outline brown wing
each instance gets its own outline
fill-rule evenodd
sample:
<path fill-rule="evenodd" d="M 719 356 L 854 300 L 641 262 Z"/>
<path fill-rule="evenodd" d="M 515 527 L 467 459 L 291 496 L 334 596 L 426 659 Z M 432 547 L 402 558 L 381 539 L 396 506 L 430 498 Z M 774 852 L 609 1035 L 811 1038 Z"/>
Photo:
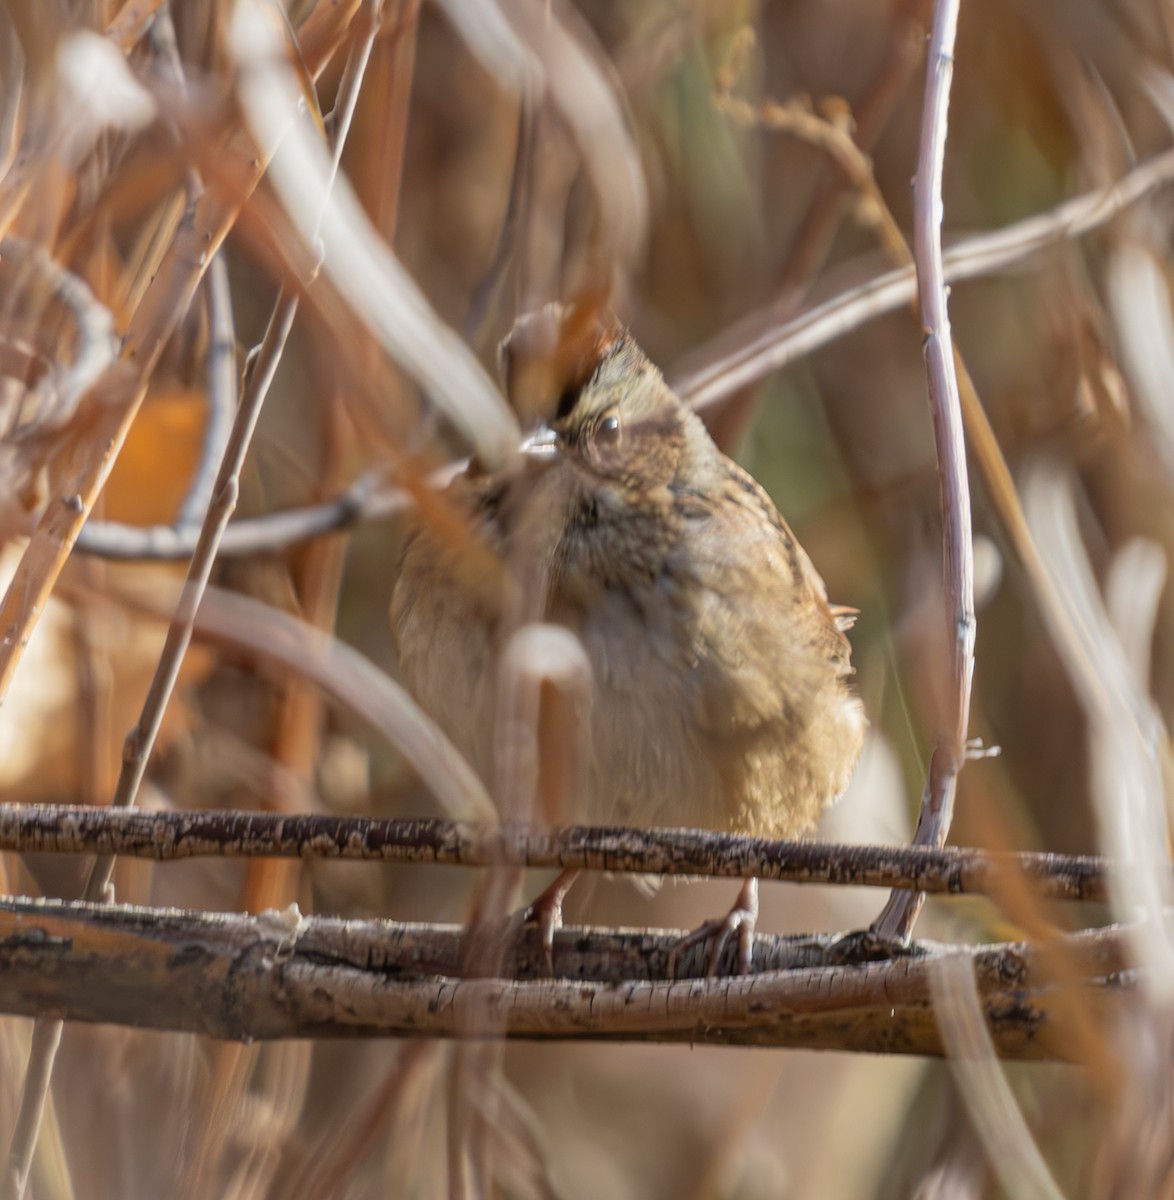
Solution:
<path fill-rule="evenodd" d="M 683 535 L 687 548 L 681 556 L 682 569 L 693 573 L 697 585 L 689 591 L 696 597 L 691 617 L 698 717 L 701 728 L 713 733 L 749 732 L 766 725 L 802 726 L 812 701 L 822 690 L 851 673 L 850 645 L 828 600 L 822 579 L 763 489 L 742 469 L 723 458 L 717 494 L 692 496 L 692 512 L 685 517 Z"/>

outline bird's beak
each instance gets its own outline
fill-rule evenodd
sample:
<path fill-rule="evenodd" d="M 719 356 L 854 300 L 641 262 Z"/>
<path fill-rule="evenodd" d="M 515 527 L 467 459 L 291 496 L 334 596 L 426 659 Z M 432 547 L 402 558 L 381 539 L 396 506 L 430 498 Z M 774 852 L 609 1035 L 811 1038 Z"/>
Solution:
<path fill-rule="evenodd" d="M 519 447 L 519 451 L 524 461 L 529 465 L 539 467 L 551 465 L 558 460 L 561 452 L 556 431 L 548 426 L 542 425 L 524 438 Z"/>

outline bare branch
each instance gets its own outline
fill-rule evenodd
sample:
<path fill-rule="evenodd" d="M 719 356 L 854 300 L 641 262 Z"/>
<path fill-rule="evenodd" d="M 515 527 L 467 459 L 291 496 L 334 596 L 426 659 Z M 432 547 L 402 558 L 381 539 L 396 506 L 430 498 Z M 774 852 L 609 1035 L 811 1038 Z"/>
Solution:
<path fill-rule="evenodd" d="M 753 975 L 734 978 L 664 980 L 664 970 L 679 933 L 561 929 L 553 941 L 556 978 L 537 978 L 543 954 L 527 931 L 515 954 L 517 978 L 458 979 L 463 928 L 301 917 L 295 909 L 252 916 L 199 914 L 173 910 L 0 899 L 0 1011 L 28 1015 L 53 1011 L 66 1019 L 195 1032 L 237 1040 L 312 1037 L 406 1036 L 647 1041 L 816 1048 L 937 1055 L 943 1051 L 931 1004 L 931 970 L 940 956 L 957 948 L 919 942 L 889 961 L 868 961 L 868 943 L 830 938 L 755 938 Z M 1065 938 L 1065 946 L 1088 970 L 1080 985 L 1062 988 L 1050 979 L 1040 949 L 1020 942 L 967 950 L 976 975 L 980 1004 L 996 1051 L 1006 1058 L 1080 1057 L 1080 1041 L 1063 1035 L 1061 1001 L 1075 996 L 1107 1019 L 1126 1015 L 1135 980 L 1125 968 L 1120 934 L 1114 929 Z M 704 969 L 703 947 L 683 969 Z"/>
<path fill-rule="evenodd" d="M 0 851 L 66 854 L 94 853 L 169 861 L 208 856 L 232 858 L 270 857 L 437 864 L 468 867 L 501 866 L 622 873 L 774 879 L 786 882 L 900 888 L 941 895 L 1002 895 L 1009 876 L 1017 875 L 1043 900 L 1104 901 L 1107 864 L 1099 858 L 1039 853 L 995 854 L 970 848 L 894 847 L 778 841 L 698 830 L 650 830 L 577 826 L 548 830 L 514 825 L 494 826 L 439 819 L 376 819 L 367 817 L 227 811 L 153 812 L 74 806 L 0 805 Z"/>
<path fill-rule="evenodd" d="M 930 765 L 914 840 L 915 844 L 943 846 L 951 823 L 958 774 L 965 760 L 975 643 L 974 571 L 969 485 L 961 405 L 948 310 L 941 241 L 943 174 L 948 108 L 959 0 L 937 0 L 931 39 L 918 166 L 914 189 L 914 249 L 922 316 L 929 397 L 939 474 L 946 604 L 952 650 L 946 704 Z M 897 893 L 873 926 L 884 937 L 908 937 L 923 902 L 922 896 Z"/>
<path fill-rule="evenodd" d="M 190 642 L 197 609 L 206 590 L 220 541 L 239 494 L 239 476 L 265 398 L 297 309 L 297 300 L 283 295 L 272 315 L 219 468 L 212 499 L 155 674 L 152 679 L 139 721 L 126 739 L 122 771 L 111 803 L 114 809 L 132 804 L 140 785 L 186 650 Z M 114 860 L 105 855 L 97 860 L 87 881 L 84 896 L 91 901 L 100 898 L 107 884 Z"/>

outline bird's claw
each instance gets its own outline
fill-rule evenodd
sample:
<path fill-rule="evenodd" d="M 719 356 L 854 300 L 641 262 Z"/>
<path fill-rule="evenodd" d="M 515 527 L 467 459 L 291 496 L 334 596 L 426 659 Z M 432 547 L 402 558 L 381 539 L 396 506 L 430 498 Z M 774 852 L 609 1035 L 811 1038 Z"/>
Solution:
<path fill-rule="evenodd" d="M 919 952 L 906 940 L 887 936 L 873 929 L 863 929 L 840 934 L 827 947 L 827 961 L 834 965 L 860 965 L 866 963 L 891 961 L 901 958 L 915 957 Z"/>
<path fill-rule="evenodd" d="M 578 871 L 565 871 L 528 906 L 515 912 L 507 921 L 506 930 L 507 944 L 516 946 L 525 927 L 532 924 L 537 926 L 542 954 L 542 965 L 548 978 L 554 976 L 553 950 L 554 936 L 563 924 L 563 904 Z"/>
<path fill-rule="evenodd" d="M 670 952 L 667 967 L 668 978 L 677 980 L 682 959 L 691 950 L 712 940 L 713 944 L 707 959 L 707 977 L 716 977 L 732 938 L 737 937 L 736 974 L 751 974 L 754 935 L 758 916 L 758 891 L 756 878 L 745 881 L 733 906 L 724 916 L 706 921 L 695 930 L 679 939 Z"/>

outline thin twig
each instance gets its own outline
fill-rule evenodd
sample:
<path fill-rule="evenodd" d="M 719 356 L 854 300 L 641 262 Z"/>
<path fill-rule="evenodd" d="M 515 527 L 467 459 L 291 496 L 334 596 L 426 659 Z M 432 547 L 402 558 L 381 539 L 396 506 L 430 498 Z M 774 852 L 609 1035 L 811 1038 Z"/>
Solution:
<path fill-rule="evenodd" d="M 853 104 L 854 142 L 862 154 L 868 155 L 886 127 L 905 89 L 921 62 L 925 47 L 925 29 L 919 20 L 911 18 L 908 9 L 921 6 L 921 0 L 907 0 L 896 14 L 888 37 L 885 55 L 864 93 Z M 844 212 L 843 184 L 849 180 L 845 173 L 826 163 L 821 169 L 804 218 L 794 239 L 781 274 L 783 286 L 774 303 L 779 315 L 790 315 L 797 307 L 827 256 Z"/>
<path fill-rule="evenodd" d="M 264 516 L 231 522 L 221 543 L 219 558 L 244 558 L 277 553 L 300 542 L 363 524 L 395 519 L 415 506 L 409 492 L 380 487 L 385 472 L 380 467 L 364 474 L 338 496 L 322 503 L 283 510 Z M 144 527 L 110 521 L 88 522 L 79 536 L 77 550 L 103 558 L 126 561 L 168 561 L 188 558 L 194 550 L 198 530 L 168 525 Z M 463 458 L 441 468 L 428 477 L 428 486 L 441 491 L 469 465 Z"/>
<path fill-rule="evenodd" d="M 189 555 L 193 553 L 199 529 L 213 498 L 218 469 L 227 447 L 238 402 L 238 374 L 235 329 L 227 268 L 223 255 L 217 255 L 210 265 L 205 287 L 208 296 L 209 338 L 206 391 L 208 412 L 199 465 L 176 519 L 176 528 L 190 530 L 193 541 Z"/>
<path fill-rule="evenodd" d="M 891 847 L 772 840 L 698 830 L 654 830 L 577 826 L 547 830 L 525 826 L 481 825 L 435 818 L 376 819 L 367 817 L 205 810 L 191 812 L 94 809 L 86 805 L 0 805 L 0 851 L 64 854 L 92 853 L 167 861 L 201 857 L 248 858 L 312 858 L 479 867 L 492 865 L 564 870 L 584 869 L 623 873 L 772 879 L 793 882 L 909 889 L 932 894 L 1000 896 L 1009 875 L 1018 874 L 1040 899 L 1104 901 L 1107 863 L 1101 858 L 1040 853 L 992 853 L 972 848 L 917 846 Z"/>
<path fill-rule="evenodd" d="M 240 473 L 263 404 L 273 378 L 297 309 L 297 297 L 284 295 L 273 312 L 242 399 L 217 477 L 212 499 L 173 619 L 138 722 L 125 739 L 122 771 L 110 806 L 121 809 L 134 803 L 186 650 L 190 644 L 195 616 L 209 581 L 220 540 L 239 496 Z M 110 856 L 101 856 L 93 866 L 83 895 L 88 901 L 102 897 L 114 863 Z"/>
<path fill-rule="evenodd" d="M 824 936 L 756 937 L 751 974 L 739 977 L 666 979 L 669 958 L 681 935 L 678 931 L 562 929 L 553 937 L 554 978 L 547 976 L 537 929 L 529 926 L 513 944 L 505 977 L 462 978 L 464 928 L 301 916 L 296 909 L 247 916 L 7 898 L 0 900 L 0 1010 L 24 1016 L 53 1011 L 71 1019 L 194 1032 L 227 1039 L 396 1036 L 647 1041 L 820 1048 L 884 1053 L 943 1054 L 931 1004 L 931 971 L 939 956 L 960 953 L 956 946 L 917 942 L 889 958 L 861 939 Z M 1121 930 L 1113 928 L 1066 937 L 1063 944 L 1084 969 L 1077 984 L 1056 984 L 1039 947 L 1025 942 L 964 949 L 976 973 L 982 1010 L 998 1054 L 1008 1058 L 1081 1060 L 1082 1046 L 1064 1021 L 1063 1002 L 1076 998 L 1106 1021 L 1127 1021 L 1140 972 L 1130 971 Z M 680 965 L 683 971 L 705 971 L 703 948 Z"/>
<path fill-rule="evenodd" d="M 971 513 L 963 422 L 948 310 L 941 241 L 943 176 L 949 97 L 959 0 L 937 0 L 931 37 L 918 166 L 914 190 L 914 250 L 924 330 L 928 388 L 940 480 L 946 606 L 952 650 L 946 705 L 929 769 L 914 841 L 918 845 L 943 846 L 951 823 L 958 774 L 965 759 L 974 660 L 975 626 Z M 907 938 L 924 901 L 922 894 L 895 893 L 872 927 L 881 937 Z"/>
<path fill-rule="evenodd" d="M 900 259 L 905 252 L 904 236 L 883 198 L 868 156 L 854 138 L 853 122 L 847 104 L 838 98 L 824 99 L 818 113 L 807 96 L 795 96 L 783 104 L 768 98 L 753 104 L 735 94 L 733 89 L 743 71 L 754 40 L 753 28 L 746 25 L 735 39 L 726 62 L 717 75 L 714 94 L 714 105 L 734 123 L 744 128 L 786 133 L 821 149 L 836 163 L 858 195 L 856 215 L 859 222 L 874 229 L 882 245 L 891 256 Z"/>
<path fill-rule="evenodd" d="M 862 325 L 915 300 L 918 294 L 914 268 L 892 270 L 810 309 L 793 320 L 778 325 L 773 306 L 753 314 L 689 355 L 690 363 L 669 375 L 675 391 L 700 411 Z M 1065 202 L 1055 208 L 992 232 L 960 240 L 944 253 L 945 281 L 950 284 L 991 275 L 1009 268 L 1059 242 L 1081 237 L 1104 225 L 1119 212 L 1174 180 L 1174 151 L 1168 151 L 1137 166 L 1118 181 Z"/>
<path fill-rule="evenodd" d="M 748 336 L 741 347 L 708 365 L 677 374 L 671 381 L 676 391 L 702 412 L 733 392 L 853 331 L 862 325 L 916 299 L 916 277 L 913 267 L 889 272 L 844 293 L 759 336 Z M 1174 180 L 1173 150 L 1139 165 L 1113 184 L 1068 201 L 1053 209 L 1000 230 L 957 241 L 944 255 L 946 282 L 952 283 L 984 277 L 1007 269 L 1059 242 L 1092 233 L 1125 208 Z M 297 542 L 365 523 L 394 519 L 412 505 L 409 496 L 396 490 L 376 491 L 374 476 L 364 476 L 338 497 L 321 503 L 230 523 L 219 551 L 222 559 L 276 553 Z M 141 527 L 110 521 L 91 521 L 83 528 L 77 542 L 78 551 L 116 560 L 176 560 L 188 558 L 193 552 L 198 531 L 170 526 Z M 431 481 L 440 488 L 467 465 L 462 461 L 436 472 Z M 713 353 L 702 347 L 696 356 L 702 360 Z M 730 330 L 717 341 L 729 341 Z M 746 324 L 762 323 L 762 315 Z"/>
<path fill-rule="evenodd" d="M 992 503 L 1021 562 L 1041 610 L 1050 625 L 1055 643 L 1079 691 L 1086 684 L 1088 659 L 1073 622 L 1065 615 L 1063 599 L 1043 560 L 1026 521 L 1011 474 L 962 357 L 955 346 L 953 351 L 965 431 L 987 486 Z M 885 204 L 871 177 L 871 164 L 852 142 L 842 121 L 835 128 L 825 129 L 806 105 L 766 108 L 759 119 L 742 101 L 742 108 L 729 106 L 729 79 L 723 90 L 719 78 L 718 101 L 736 120 L 760 119 L 769 127 L 784 129 L 819 142 L 844 163 L 874 208 Z M 905 246 L 892 215 L 882 213 L 883 243 L 900 266 L 914 267 L 913 255 Z M 1073 212 L 1083 220 L 1097 215 L 1097 205 L 1091 211 L 1080 205 Z M 776 109 L 780 115 L 773 123 L 765 118 Z M 1130 869 L 1126 877 L 1131 880 L 1141 877 Z M 737 64 L 737 54 L 731 56 L 731 71 Z"/>
<path fill-rule="evenodd" d="M 379 469 L 363 475 L 338 496 L 322 503 L 283 510 L 264 516 L 230 522 L 220 547 L 220 559 L 247 558 L 276 553 L 299 543 L 366 523 L 391 519 L 414 507 L 407 492 L 377 488 L 383 473 Z M 162 525 L 143 527 L 116 521 L 91 521 L 81 530 L 76 547 L 79 552 L 117 561 L 172 561 L 190 558 L 198 538 L 198 526 Z"/>
<path fill-rule="evenodd" d="M 34 1025 L 29 1048 L 29 1057 L 3 1183 L 3 1196 L 19 1198 L 26 1189 L 43 1114 L 47 1102 L 53 1065 L 63 1032 L 64 1022 L 59 1019 L 38 1019 Z"/>

